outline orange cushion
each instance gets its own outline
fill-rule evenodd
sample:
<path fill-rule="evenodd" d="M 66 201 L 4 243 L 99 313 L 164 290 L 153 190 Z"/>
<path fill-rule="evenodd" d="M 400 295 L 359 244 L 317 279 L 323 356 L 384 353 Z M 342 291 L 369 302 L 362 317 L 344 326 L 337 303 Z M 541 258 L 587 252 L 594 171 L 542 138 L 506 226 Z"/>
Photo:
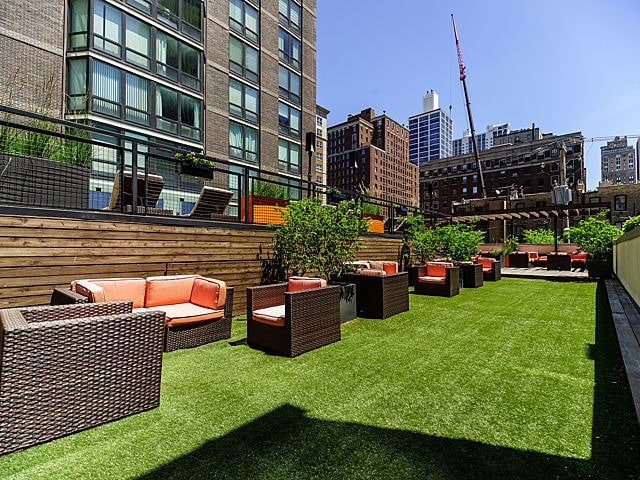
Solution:
<path fill-rule="evenodd" d="M 71 283 L 71 289 L 90 298 L 91 302 L 124 301 L 129 300 L 133 302 L 133 308 L 139 308 L 144 306 L 146 282 L 143 278 L 112 278 L 110 279 L 99 279 L 79 280 Z"/>
<path fill-rule="evenodd" d="M 327 285 L 326 280 L 318 278 L 306 277 L 290 277 L 288 280 L 288 286 L 287 291 L 292 292 L 322 287 Z"/>
<path fill-rule="evenodd" d="M 446 278 L 441 276 L 421 276 L 423 277 L 418 277 L 418 281 L 422 283 L 428 283 L 445 284 L 446 282 Z"/>
<path fill-rule="evenodd" d="M 224 308 L 226 299 L 226 285 L 224 281 L 202 277 L 194 279 L 193 286 L 191 293 L 190 302 L 200 306 L 215 309 L 220 309 Z"/>
<path fill-rule="evenodd" d="M 279 305 L 262 309 L 256 310 L 252 312 L 252 320 L 271 325 L 278 326 L 284 326 L 285 322 L 285 305 Z"/>
<path fill-rule="evenodd" d="M 497 261 L 493 258 L 479 257 L 475 260 L 479 263 L 483 265 L 483 269 L 488 269 L 489 271 L 493 268 L 493 264 Z"/>
<path fill-rule="evenodd" d="M 176 275 L 172 276 L 160 276 L 147 278 L 145 307 L 151 307 L 175 304 L 186 303 L 190 302 L 192 288 L 196 275 Z"/>
<path fill-rule="evenodd" d="M 426 264 L 427 270 L 427 276 L 436 277 L 440 276 L 441 277 L 446 277 L 446 267 L 453 267 L 453 264 L 448 262 L 429 262 Z"/>
<path fill-rule="evenodd" d="M 397 262 L 383 262 L 383 270 L 388 274 L 394 274 L 398 272 L 398 266 Z"/>
<path fill-rule="evenodd" d="M 166 313 L 166 317 L 165 321 L 167 326 L 171 326 L 186 325 L 206 321 L 219 319 L 224 317 L 224 311 L 210 309 L 189 303 L 180 303 L 153 307 L 145 310 L 162 311 Z"/>

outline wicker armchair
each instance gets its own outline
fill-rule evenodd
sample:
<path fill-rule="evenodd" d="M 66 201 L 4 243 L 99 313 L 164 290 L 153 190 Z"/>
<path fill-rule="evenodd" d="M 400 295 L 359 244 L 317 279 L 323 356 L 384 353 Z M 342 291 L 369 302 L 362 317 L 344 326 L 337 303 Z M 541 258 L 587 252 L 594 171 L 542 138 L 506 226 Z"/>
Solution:
<path fill-rule="evenodd" d="M 346 273 L 341 275 L 341 280 L 347 283 L 352 283 L 356 285 L 356 298 L 358 315 L 365 318 L 377 318 L 384 319 L 396 314 L 409 310 L 408 279 L 408 272 L 383 275 L 366 274 L 366 271 L 359 273 Z"/>
<path fill-rule="evenodd" d="M 290 292 L 287 283 L 247 288 L 247 343 L 254 348 L 292 357 L 341 340 L 340 324 L 340 286 L 325 286 Z M 256 311 L 272 308 L 280 309 L 284 305 L 284 318 L 276 317 L 272 323 L 259 320 Z"/>
<path fill-rule="evenodd" d="M 418 267 L 418 276 L 417 281 L 414 286 L 414 293 L 427 295 L 451 297 L 459 294 L 460 286 L 460 268 L 450 263 L 438 262 L 428 262 L 426 265 Z"/>
<path fill-rule="evenodd" d="M 132 302 L 105 302 L 56 306 L 21 308 L 0 310 L 0 454 L 5 454 L 146 410 L 159 406 L 162 360 L 164 313 L 148 311 L 132 312 Z"/>
<path fill-rule="evenodd" d="M 475 260 L 482 265 L 483 280 L 488 281 L 497 281 L 501 279 L 501 265 L 500 261 L 494 258 L 484 257 L 479 257 Z"/>

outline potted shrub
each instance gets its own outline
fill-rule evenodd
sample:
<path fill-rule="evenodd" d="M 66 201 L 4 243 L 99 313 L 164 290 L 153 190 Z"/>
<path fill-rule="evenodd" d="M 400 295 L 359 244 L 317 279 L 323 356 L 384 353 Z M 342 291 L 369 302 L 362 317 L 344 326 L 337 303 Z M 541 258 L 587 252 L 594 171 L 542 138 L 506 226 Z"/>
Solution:
<path fill-rule="evenodd" d="M 497 259 L 501 262 L 501 267 L 509 267 L 509 255 L 517 251 L 518 243 L 516 237 L 511 236 L 504 239 L 503 245 L 503 249 L 497 249 L 491 252 L 491 256 Z"/>
<path fill-rule="evenodd" d="M 610 278 L 612 271 L 612 257 L 613 243 L 622 233 L 620 229 L 611 224 L 607 218 L 608 210 L 605 210 L 598 213 L 597 217 L 590 217 L 585 220 L 581 220 L 578 225 L 569 229 L 568 236 L 572 242 L 578 245 L 578 251 L 587 253 L 587 268 L 590 277 L 599 278 Z"/>
<path fill-rule="evenodd" d="M 485 237 L 485 233 L 476 229 L 476 221 L 466 223 L 455 222 L 451 224 L 438 227 L 438 235 L 444 247 L 444 256 L 449 259 L 461 269 L 461 283 L 468 287 L 477 287 L 483 284 L 481 265 L 474 262 L 474 258 L 479 252 L 478 247 Z"/>
<path fill-rule="evenodd" d="M 427 227 L 425 220 L 420 214 L 406 217 L 405 226 L 405 234 L 403 238 L 403 248 L 405 253 L 410 286 L 414 285 L 417 279 L 418 271 L 418 267 L 425 264 L 429 261 L 442 256 L 444 252 L 444 246 L 438 230 L 433 228 Z"/>
<path fill-rule="evenodd" d="M 341 275 L 345 270 L 345 263 L 355 260 L 357 252 L 364 246 L 358 236 L 367 231 L 366 220 L 360 219 L 360 213 L 353 200 L 340 202 L 337 206 L 323 205 L 319 197 L 310 197 L 292 203 L 285 209 L 280 209 L 282 223 L 273 226 L 275 230 L 272 245 L 275 257 L 286 275 L 304 275 L 308 273 L 318 276 L 334 284 L 339 283 Z M 355 284 L 343 284 L 341 291 L 341 321 L 352 319 L 356 316 Z"/>

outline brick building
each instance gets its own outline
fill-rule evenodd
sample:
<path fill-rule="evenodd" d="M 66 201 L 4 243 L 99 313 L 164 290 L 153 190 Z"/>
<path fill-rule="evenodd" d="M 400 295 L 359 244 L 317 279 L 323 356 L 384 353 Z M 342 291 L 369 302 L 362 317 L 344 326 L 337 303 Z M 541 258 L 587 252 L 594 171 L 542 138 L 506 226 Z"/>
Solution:
<path fill-rule="evenodd" d="M 561 135 L 541 134 L 538 128 L 528 130 L 512 131 L 502 139 L 498 138 L 494 147 L 478 153 L 482 166 L 477 165 L 473 153 L 429 162 L 420 166 L 420 203 L 423 208 L 428 208 L 446 213 L 453 212 L 456 205 L 463 205 L 473 198 L 482 198 L 482 179 L 480 173 L 481 166 L 487 196 L 491 197 L 509 192 L 520 195 L 542 192 L 550 192 L 554 185 L 567 184 L 579 191 L 584 190 L 586 175 L 583 156 L 584 139 L 580 132 Z M 563 155 L 563 144 L 566 150 Z"/>
<path fill-rule="evenodd" d="M 51 86 L 53 115 L 88 121 L 96 126 L 144 140 L 160 142 L 172 147 L 191 149 L 284 175 L 294 187 L 307 177 L 307 162 L 303 162 L 305 132 L 316 130 L 316 0 L 206 0 L 60 0 L 23 2 L 14 0 L 0 2 L 0 75 L 4 85 L 0 89 L 0 102 L 32 111 L 39 103 L 38 92 L 46 82 Z M 113 159 L 103 159 L 102 164 L 114 163 Z"/>
<path fill-rule="evenodd" d="M 341 189 L 361 192 L 368 191 L 369 195 L 387 201 L 409 205 L 416 205 L 418 194 L 418 167 L 408 161 L 409 140 L 409 130 L 403 125 L 392 119 L 384 113 L 377 116 L 372 108 L 368 108 L 355 115 L 350 115 L 346 121 L 328 128 L 328 138 L 327 185 Z"/>

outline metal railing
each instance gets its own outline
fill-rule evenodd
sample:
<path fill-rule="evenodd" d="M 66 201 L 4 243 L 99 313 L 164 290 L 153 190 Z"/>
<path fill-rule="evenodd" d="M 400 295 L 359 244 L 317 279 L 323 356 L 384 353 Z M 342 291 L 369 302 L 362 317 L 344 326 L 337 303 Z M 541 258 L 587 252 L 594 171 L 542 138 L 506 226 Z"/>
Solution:
<path fill-rule="evenodd" d="M 310 195 L 320 196 L 327 204 L 350 198 L 357 201 L 373 232 L 388 233 L 401 231 L 404 217 L 410 214 L 421 215 L 429 219 L 441 218 L 450 219 L 450 215 L 373 197 L 361 192 L 331 187 L 306 180 L 303 175 L 295 177 L 224 159 L 207 156 L 180 145 L 155 142 L 74 122 L 47 117 L 0 105 L 0 204 L 56 209 L 87 210 L 208 220 L 263 224 L 277 223 L 280 219 L 278 211 L 274 208 Z M 195 158 L 202 161 L 196 163 L 190 162 Z"/>

